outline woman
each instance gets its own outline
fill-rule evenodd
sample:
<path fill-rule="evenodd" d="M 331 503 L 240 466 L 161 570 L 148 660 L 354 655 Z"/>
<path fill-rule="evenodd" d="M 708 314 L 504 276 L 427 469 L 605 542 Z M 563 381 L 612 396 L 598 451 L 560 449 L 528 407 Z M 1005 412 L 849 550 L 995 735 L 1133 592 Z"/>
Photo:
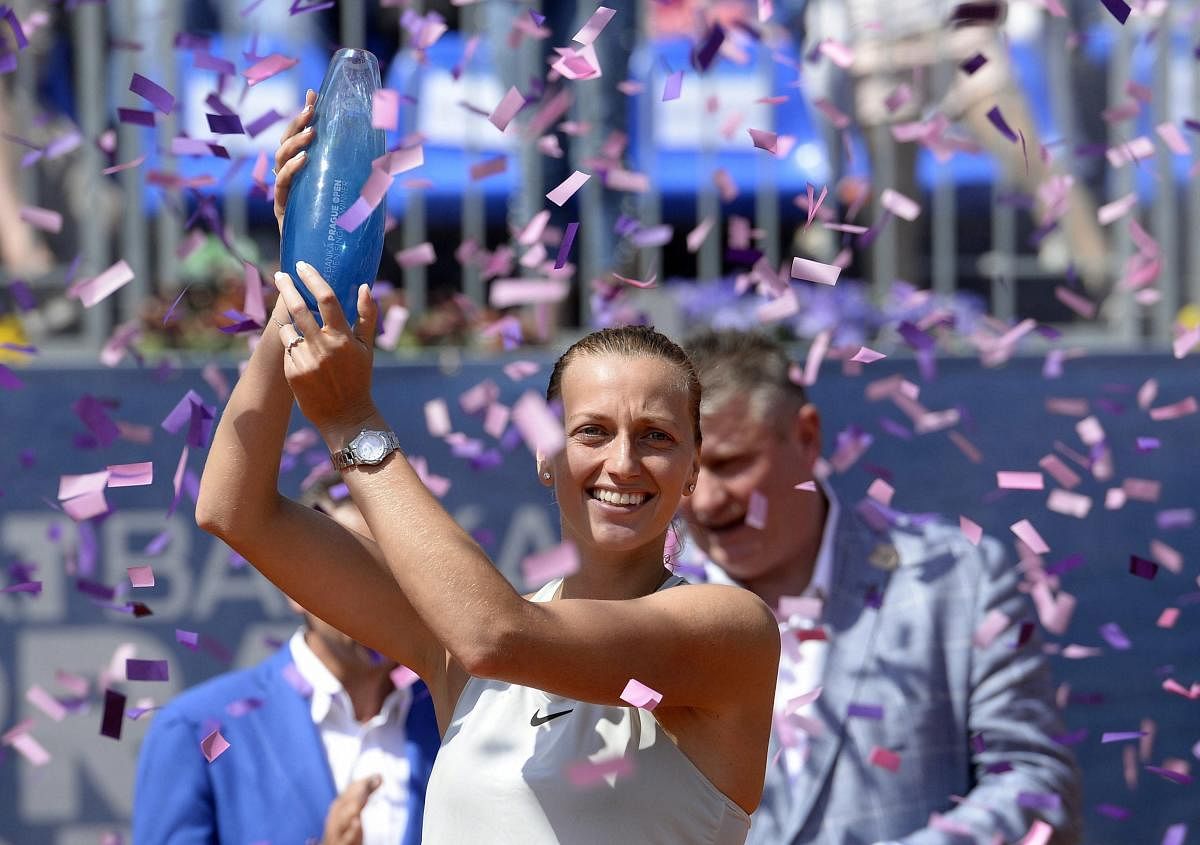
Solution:
<path fill-rule="evenodd" d="M 425 842 L 684 842 L 741 843 L 762 791 L 779 648 L 776 622 L 767 608 L 748 591 L 711 585 L 685 585 L 662 566 L 670 520 L 698 474 L 700 384 L 679 347 L 651 329 L 621 329 L 591 334 L 558 360 L 547 395 L 563 403 L 566 439 L 559 454 L 539 456 L 537 472 L 559 503 L 563 536 L 578 548 L 579 571 L 529 597 L 521 597 L 425 487 L 389 436 L 388 426 L 373 404 L 370 383 L 377 310 L 365 285 L 359 292 L 359 324 L 349 327 L 332 290 L 307 264 L 299 272 L 318 302 L 325 327 L 319 329 L 289 277 L 277 274 L 280 299 L 219 424 L 202 481 L 196 521 L 224 540 L 310 612 L 415 671 L 431 690 L 444 740 L 426 797 Z M 344 479 L 376 540 L 369 540 L 278 494 L 277 471 L 293 397 L 345 468 Z M 312 97 L 278 152 L 277 210 L 300 163 L 293 157 L 312 135 L 296 135 L 311 114 Z M 628 705 L 620 696 L 633 678 L 662 695 L 654 713 Z M 352 442 L 360 454 L 342 453 Z"/>

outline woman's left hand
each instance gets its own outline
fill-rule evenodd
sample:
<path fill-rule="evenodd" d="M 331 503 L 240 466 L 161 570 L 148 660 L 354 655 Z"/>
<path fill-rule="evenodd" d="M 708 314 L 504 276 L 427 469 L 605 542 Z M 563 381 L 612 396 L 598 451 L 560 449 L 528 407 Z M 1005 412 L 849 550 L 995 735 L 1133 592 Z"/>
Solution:
<path fill-rule="evenodd" d="M 275 282 L 293 322 L 279 328 L 280 341 L 287 351 L 284 363 L 285 375 L 305 417 L 329 440 L 340 432 L 355 428 L 376 415 L 371 393 L 371 382 L 374 342 L 378 310 L 367 285 L 361 285 L 358 292 L 358 323 L 351 329 L 333 290 L 314 267 L 297 261 L 297 269 L 303 281 L 316 300 L 324 325 L 320 328 L 291 278 L 285 273 L 276 273 Z"/>

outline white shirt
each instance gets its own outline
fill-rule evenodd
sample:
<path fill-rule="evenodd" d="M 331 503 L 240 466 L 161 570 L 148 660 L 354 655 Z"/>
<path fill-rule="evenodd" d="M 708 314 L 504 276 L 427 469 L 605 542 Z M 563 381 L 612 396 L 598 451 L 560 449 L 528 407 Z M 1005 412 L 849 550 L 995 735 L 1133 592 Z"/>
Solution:
<path fill-rule="evenodd" d="M 300 628 L 290 639 L 289 646 L 296 669 L 313 690 L 310 702 L 311 716 L 318 729 L 330 768 L 335 788 L 339 795 L 351 782 L 376 774 L 382 775 L 382 784 L 369 798 L 362 812 L 363 845 L 394 845 L 403 839 L 409 816 L 408 800 L 410 767 L 407 755 L 405 722 L 411 705 L 412 694 L 409 688 L 397 689 L 387 695 L 378 714 L 364 723 L 357 722 L 350 698 L 340 683 L 309 647 Z"/>
<path fill-rule="evenodd" d="M 820 724 L 812 719 L 814 697 L 810 694 L 821 684 L 828 650 L 828 640 L 808 637 L 806 633 L 820 628 L 823 606 L 832 585 L 834 545 L 840 508 L 837 498 L 823 482 L 817 481 L 828 502 L 828 509 L 810 582 L 799 598 L 807 601 L 789 603 L 800 605 L 780 625 L 781 651 L 774 707 L 775 733 L 780 742 L 779 756 L 789 777 L 794 778 L 801 772 L 809 752 L 810 733 L 820 729 Z M 705 561 L 705 572 L 711 583 L 736 584 L 721 569 L 710 561 Z M 798 706 L 791 704 L 803 697 L 811 699 Z"/>

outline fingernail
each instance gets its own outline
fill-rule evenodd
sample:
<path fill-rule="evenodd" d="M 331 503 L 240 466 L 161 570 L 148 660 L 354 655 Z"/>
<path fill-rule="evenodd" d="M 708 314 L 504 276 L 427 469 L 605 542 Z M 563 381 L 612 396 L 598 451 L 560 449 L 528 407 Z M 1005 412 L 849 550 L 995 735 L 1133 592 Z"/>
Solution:
<path fill-rule="evenodd" d="M 302 130 L 302 134 L 311 134 L 314 132 L 315 128 L 311 125 Z"/>
<path fill-rule="evenodd" d="M 307 150 L 302 150 L 293 158 L 298 159 L 305 158 L 307 154 Z"/>
<path fill-rule="evenodd" d="M 301 261 L 297 261 L 296 266 L 298 271 L 312 270 L 313 268 L 307 262 Z"/>
<path fill-rule="evenodd" d="M 275 284 L 279 285 L 286 281 L 288 278 L 287 274 L 280 271 L 276 271 L 274 275 Z"/>

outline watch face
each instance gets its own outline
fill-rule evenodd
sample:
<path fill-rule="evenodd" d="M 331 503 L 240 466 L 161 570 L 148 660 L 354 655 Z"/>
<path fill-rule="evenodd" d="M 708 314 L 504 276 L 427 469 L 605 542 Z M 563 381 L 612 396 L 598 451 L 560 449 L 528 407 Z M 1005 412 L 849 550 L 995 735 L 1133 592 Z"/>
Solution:
<path fill-rule="evenodd" d="M 362 462 L 370 464 L 379 462 L 387 455 L 387 444 L 385 439 L 381 434 L 374 432 L 366 432 L 359 435 L 352 444 L 355 454 Z"/>

